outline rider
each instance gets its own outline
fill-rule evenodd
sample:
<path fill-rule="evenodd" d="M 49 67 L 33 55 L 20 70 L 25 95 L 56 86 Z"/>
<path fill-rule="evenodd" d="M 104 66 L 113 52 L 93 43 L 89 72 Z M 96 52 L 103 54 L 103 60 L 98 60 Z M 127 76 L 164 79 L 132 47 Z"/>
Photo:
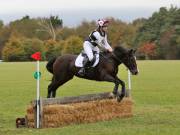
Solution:
<path fill-rule="evenodd" d="M 102 49 L 109 51 L 107 52 L 112 52 L 113 50 L 109 44 L 108 45 L 107 38 L 107 29 L 109 22 L 108 20 L 103 19 L 99 19 L 97 25 L 98 23 L 98 26 L 96 30 L 92 31 L 88 37 L 83 44 L 84 51 L 87 55 L 87 57 L 84 57 L 83 63 L 83 67 L 80 69 L 78 73 L 83 76 L 84 76 L 85 72 L 85 68 L 86 68 L 88 62 L 92 62 L 94 57 L 93 51 L 94 52 L 99 53 L 99 48 L 97 47 L 104 48 Z"/>

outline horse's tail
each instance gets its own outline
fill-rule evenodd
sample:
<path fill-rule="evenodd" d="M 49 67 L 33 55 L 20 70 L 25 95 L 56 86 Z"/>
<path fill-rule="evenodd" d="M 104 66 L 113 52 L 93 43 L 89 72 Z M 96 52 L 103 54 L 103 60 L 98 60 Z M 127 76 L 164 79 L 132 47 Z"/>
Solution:
<path fill-rule="evenodd" d="M 55 57 L 51 59 L 50 59 L 47 64 L 46 67 L 47 70 L 51 73 L 53 73 L 53 65 L 56 59 L 56 57 Z"/>

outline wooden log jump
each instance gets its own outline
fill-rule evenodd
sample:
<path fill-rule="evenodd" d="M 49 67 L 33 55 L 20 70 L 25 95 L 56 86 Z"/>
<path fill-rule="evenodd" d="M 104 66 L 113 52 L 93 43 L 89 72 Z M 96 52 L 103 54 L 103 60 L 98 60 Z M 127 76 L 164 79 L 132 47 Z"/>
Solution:
<path fill-rule="evenodd" d="M 55 98 L 45 99 L 41 99 L 40 102 L 40 127 L 42 128 L 55 127 L 59 127 L 72 124 L 83 123 L 87 123 L 105 120 L 110 120 L 114 118 L 130 117 L 133 115 L 132 111 L 132 107 L 133 101 L 129 98 L 124 98 L 120 103 L 113 97 L 112 93 L 106 92 L 107 93 L 92 94 L 73 97 Z M 33 128 L 37 125 L 35 125 L 36 119 L 36 101 L 32 101 L 30 105 L 27 110 L 27 126 Z"/>

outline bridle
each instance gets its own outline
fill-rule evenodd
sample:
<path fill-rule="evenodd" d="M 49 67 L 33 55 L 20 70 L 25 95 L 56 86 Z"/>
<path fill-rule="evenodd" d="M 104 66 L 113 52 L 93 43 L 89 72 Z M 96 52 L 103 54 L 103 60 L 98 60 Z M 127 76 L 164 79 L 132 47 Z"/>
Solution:
<path fill-rule="evenodd" d="M 111 53 L 113 57 L 119 64 L 123 63 L 122 59 L 121 61 L 113 52 Z M 127 57 L 127 65 L 129 65 L 129 68 L 132 69 L 135 67 L 133 65 L 130 61 L 130 57 Z M 124 62 L 124 64 L 125 64 L 125 63 Z"/>

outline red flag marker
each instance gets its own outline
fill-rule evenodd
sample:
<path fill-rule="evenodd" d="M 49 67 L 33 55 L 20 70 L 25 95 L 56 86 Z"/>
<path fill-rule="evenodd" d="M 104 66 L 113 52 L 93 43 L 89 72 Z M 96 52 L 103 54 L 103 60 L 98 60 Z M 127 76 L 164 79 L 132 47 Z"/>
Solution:
<path fill-rule="evenodd" d="M 41 53 L 39 52 L 37 52 L 33 54 L 32 53 L 31 58 L 32 58 L 38 61 L 39 60 L 41 59 Z"/>

